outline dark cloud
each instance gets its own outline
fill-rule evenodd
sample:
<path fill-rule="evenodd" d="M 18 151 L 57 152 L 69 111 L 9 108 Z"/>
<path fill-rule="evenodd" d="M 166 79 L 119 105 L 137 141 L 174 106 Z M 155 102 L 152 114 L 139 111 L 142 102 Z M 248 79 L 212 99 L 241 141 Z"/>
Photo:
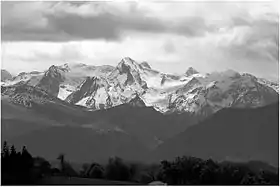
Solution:
<path fill-rule="evenodd" d="M 106 12 L 93 16 L 81 16 L 77 14 L 64 12 L 63 15 L 50 14 L 43 15 L 47 22 L 46 26 L 42 28 L 34 27 L 25 25 L 24 21 L 16 24 L 12 22 L 2 25 L 2 40 L 5 41 L 59 41 L 80 40 L 100 39 L 111 40 L 120 40 L 122 32 L 127 30 L 140 32 L 159 33 L 173 33 L 191 37 L 203 36 L 205 32 L 209 31 L 209 29 L 202 18 L 194 17 L 190 18 L 186 18 L 183 22 L 175 24 L 169 23 L 153 17 L 145 17 L 137 8 L 133 3 L 131 9 L 131 13 L 127 15 L 114 15 Z M 74 2 L 75 6 L 80 6 L 81 4 Z"/>

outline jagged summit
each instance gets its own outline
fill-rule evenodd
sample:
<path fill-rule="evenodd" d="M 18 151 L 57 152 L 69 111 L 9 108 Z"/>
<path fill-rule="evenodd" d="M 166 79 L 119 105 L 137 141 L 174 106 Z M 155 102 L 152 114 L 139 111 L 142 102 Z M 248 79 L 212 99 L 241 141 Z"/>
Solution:
<path fill-rule="evenodd" d="M 192 75 L 200 73 L 192 67 L 189 67 L 185 73 L 187 76 L 191 76 Z"/>
<path fill-rule="evenodd" d="M 141 66 L 146 68 L 151 69 L 151 66 L 145 61 L 140 64 Z"/>
<path fill-rule="evenodd" d="M 142 89 L 139 87 L 146 87 L 146 83 L 141 79 L 141 74 L 143 71 L 143 70 L 142 66 L 135 61 L 129 57 L 124 57 L 119 63 L 116 68 L 112 71 L 108 77 L 114 84 L 118 84 L 119 85 L 124 89 L 124 87 L 128 86 L 132 86 L 138 89 Z"/>
<path fill-rule="evenodd" d="M 121 60 L 128 61 L 135 61 L 131 58 L 129 57 L 125 57 Z"/>
<path fill-rule="evenodd" d="M 61 73 L 63 72 L 67 72 L 68 70 L 69 69 L 62 67 L 53 65 L 45 72 L 45 76 L 60 77 L 61 77 Z"/>
<path fill-rule="evenodd" d="M 129 57 L 126 57 L 122 59 L 117 66 L 117 70 L 118 68 L 121 72 L 124 71 L 125 71 L 129 69 L 135 69 L 135 70 L 139 69 L 139 64 L 135 61 Z"/>

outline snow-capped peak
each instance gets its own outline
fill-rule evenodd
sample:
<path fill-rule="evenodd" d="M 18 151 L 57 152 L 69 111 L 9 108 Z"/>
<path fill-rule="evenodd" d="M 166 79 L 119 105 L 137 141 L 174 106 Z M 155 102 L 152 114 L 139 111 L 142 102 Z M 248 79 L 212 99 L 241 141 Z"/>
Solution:
<path fill-rule="evenodd" d="M 117 66 L 117 70 L 118 68 L 120 72 L 125 72 L 129 70 L 130 69 L 134 69 L 132 70 L 138 71 L 140 69 L 140 65 L 135 61 L 129 57 L 124 57 L 126 58 L 123 58 Z"/>
<path fill-rule="evenodd" d="M 121 60 L 120 64 L 124 64 L 122 63 L 129 65 L 135 64 L 136 62 L 132 59 L 129 57 L 125 57 Z"/>
<path fill-rule="evenodd" d="M 192 75 L 200 73 L 192 67 L 189 67 L 185 73 L 187 76 L 191 76 Z"/>

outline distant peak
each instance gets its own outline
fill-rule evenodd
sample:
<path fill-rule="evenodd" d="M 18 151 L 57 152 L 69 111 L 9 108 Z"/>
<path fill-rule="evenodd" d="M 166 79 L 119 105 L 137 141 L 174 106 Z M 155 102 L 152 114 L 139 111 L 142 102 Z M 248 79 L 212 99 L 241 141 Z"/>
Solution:
<path fill-rule="evenodd" d="M 185 73 L 187 76 L 190 76 L 194 74 L 198 74 L 199 72 L 192 67 L 189 67 Z"/>
<path fill-rule="evenodd" d="M 251 78 L 249 79 L 258 80 L 256 79 L 258 78 L 253 75 L 248 73 L 244 73 L 240 76 L 244 77 Z"/>
<path fill-rule="evenodd" d="M 51 65 L 49 69 L 56 69 L 56 66 L 55 65 Z"/>
<path fill-rule="evenodd" d="M 151 69 L 151 66 L 145 61 L 140 64 L 140 65 L 146 68 Z"/>
<path fill-rule="evenodd" d="M 7 70 L 1 69 L 1 81 L 10 80 L 12 79 L 12 76 Z"/>
<path fill-rule="evenodd" d="M 66 64 L 59 66 L 54 65 L 50 66 L 51 67 L 47 70 L 50 72 L 57 72 L 61 71 L 66 72 L 70 70 L 70 69 L 67 63 Z"/>
<path fill-rule="evenodd" d="M 129 57 L 124 57 L 123 60 L 128 61 L 133 61 L 133 59 Z"/>
<path fill-rule="evenodd" d="M 87 76 L 86 81 L 94 81 L 100 79 L 101 79 L 101 77 L 95 75 L 95 76 L 90 77 L 92 76 Z"/>
<path fill-rule="evenodd" d="M 135 61 L 129 57 L 124 57 L 126 58 L 123 58 L 117 66 L 117 67 L 120 71 L 125 72 L 129 71 L 131 69 L 135 69 L 133 70 L 139 69 L 139 64 Z"/>
<path fill-rule="evenodd" d="M 70 63 L 66 63 L 61 66 L 61 67 L 68 68 L 82 67 L 87 66 L 87 65 L 83 63 L 73 62 L 68 62 Z"/>
<path fill-rule="evenodd" d="M 1 72 L 9 72 L 5 69 L 1 69 Z"/>

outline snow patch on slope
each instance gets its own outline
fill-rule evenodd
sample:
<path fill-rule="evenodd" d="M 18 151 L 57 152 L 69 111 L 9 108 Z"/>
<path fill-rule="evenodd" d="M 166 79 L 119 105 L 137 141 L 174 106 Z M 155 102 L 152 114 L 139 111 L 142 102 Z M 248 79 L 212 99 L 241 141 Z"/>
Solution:
<path fill-rule="evenodd" d="M 75 87 L 70 85 L 60 85 L 59 92 L 57 97 L 62 100 L 65 100 L 74 90 L 75 92 Z"/>
<path fill-rule="evenodd" d="M 87 101 L 90 97 L 88 96 L 81 99 L 81 100 L 74 104 L 87 107 L 86 103 Z"/>

